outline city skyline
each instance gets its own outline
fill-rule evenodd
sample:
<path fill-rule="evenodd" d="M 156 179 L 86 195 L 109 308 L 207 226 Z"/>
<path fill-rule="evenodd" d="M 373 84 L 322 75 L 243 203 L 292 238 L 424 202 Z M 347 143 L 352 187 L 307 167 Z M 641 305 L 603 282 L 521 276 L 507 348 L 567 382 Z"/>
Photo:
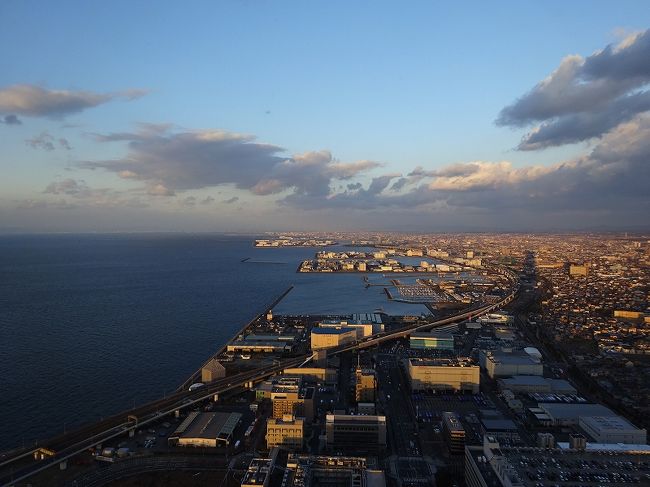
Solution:
<path fill-rule="evenodd" d="M 29 15 L 38 3 L 11 3 L 0 6 L 0 35 L 8 68 L 0 73 L 0 143 L 3 147 L 0 207 L 0 233 L 99 231 L 230 231 L 382 229 L 404 231 L 487 231 L 647 230 L 650 141 L 650 32 L 641 1 L 616 4 L 586 2 L 525 6 L 513 3 L 487 7 L 474 3 L 438 8 L 420 2 L 406 8 L 384 3 L 311 5 L 240 2 L 219 5 L 197 4 L 190 10 L 166 4 L 156 10 L 120 2 L 99 8 L 72 1 L 56 7 L 39 6 L 47 15 Z"/>

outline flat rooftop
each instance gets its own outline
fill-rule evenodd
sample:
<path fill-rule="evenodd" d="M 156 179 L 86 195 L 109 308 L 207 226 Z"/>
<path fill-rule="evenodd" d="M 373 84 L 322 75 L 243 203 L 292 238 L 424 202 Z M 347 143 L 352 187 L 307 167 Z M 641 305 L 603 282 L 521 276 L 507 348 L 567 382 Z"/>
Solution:
<path fill-rule="evenodd" d="M 599 404 L 586 404 L 580 403 L 576 404 L 558 403 L 539 403 L 538 406 L 551 416 L 553 419 L 558 420 L 565 419 L 576 420 L 581 416 L 598 416 L 613 417 L 617 416 L 611 409 Z"/>
<path fill-rule="evenodd" d="M 191 412 L 174 432 L 173 436 L 177 436 L 180 438 L 208 438 L 206 439 L 220 438 L 225 440 L 231 437 L 233 432 L 241 418 L 242 414 L 235 412 L 229 413 L 213 412 L 209 413 Z"/>
<path fill-rule="evenodd" d="M 311 332 L 313 334 L 342 334 L 352 332 L 356 332 L 355 328 L 347 327 L 338 328 L 330 327 L 314 327 Z"/>

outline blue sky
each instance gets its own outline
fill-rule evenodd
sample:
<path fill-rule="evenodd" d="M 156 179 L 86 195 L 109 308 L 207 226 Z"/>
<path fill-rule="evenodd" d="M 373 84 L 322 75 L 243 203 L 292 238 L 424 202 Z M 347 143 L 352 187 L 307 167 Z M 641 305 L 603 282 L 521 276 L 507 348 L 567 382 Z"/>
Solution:
<path fill-rule="evenodd" d="M 509 174 L 514 168 L 549 167 L 586 157 L 628 126 L 614 125 L 569 143 L 553 143 L 538 151 L 517 147 L 536 125 L 555 121 L 565 113 L 553 113 L 546 119 L 525 116 L 494 124 L 501 111 L 529 93 L 570 55 L 588 57 L 648 29 L 647 2 L 408 2 L 189 2 L 46 2 L 8 1 L 0 4 L 0 90 L 15 98 L 17 86 L 34 86 L 49 92 L 111 94 L 110 100 L 72 111 L 10 112 L 18 106 L 0 103 L 0 116 L 16 115 L 21 124 L 0 124 L 0 231 L 231 230 L 374 228 L 417 229 L 423 225 L 482 230 L 496 224 L 509 229 L 529 229 L 532 214 L 540 215 L 540 229 L 565 228 L 580 222 L 595 228 L 616 224 L 643 225 L 642 213 L 631 215 L 629 205 L 647 204 L 647 198 L 633 202 L 614 198 L 608 205 L 537 205 L 522 213 L 511 193 L 532 192 L 518 187 L 522 176 Z M 507 187 L 491 179 L 492 191 L 486 194 L 483 182 L 467 188 L 467 180 L 411 179 L 401 192 L 390 186 L 419 166 L 430 172 L 475 161 L 511 163 L 509 168 L 465 166 L 460 179 L 485 172 L 501 174 L 499 181 L 514 181 Z M 154 138 L 179 144 L 174 161 L 152 159 L 153 141 L 142 151 L 142 123 L 171 124 Z M 250 161 L 239 175 L 221 176 L 239 168 L 237 156 L 214 144 L 243 144 L 243 150 L 263 150 L 262 143 L 274 146 L 273 160 Z M 205 148 L 180 136 L 219 129 L 227 134 L 248 134 L 247 140 L 229 136 Z M 607 92 L 613 102 L 647 87 L 646 77 L 624 91 L 618 86 Z M 645 129 L 645 109 L 620 123 L 637 123 L 637 132 Z M 373 179 L 393 176 L 379 191 L 367 192 Z M 112 142 L 99 141 L 96 135 L 133 134 Z M 302 158 L 295 156 L 326 150 L 330 156 Z M 189 158 L 196 162 L 193 173 L 182 174 Z M 20 99 L 27 104 L 37 95 L 30 91 Z M 370 160 L 376 165 L 338 167 Z M 124 160 L 135 163 L 124 177 Z M 604 190 L 598 177 L 592 191 Z M 582 74 L 575 75 L 575 85 L 583 84 Z M 625 160 L 625 174 L 635 169 Z M 506 205 L 510 223 L 502 222 Z M 139 173 L 142 161 L 152 167 Z M 119 170 L 106 161 L 121 161 Z M 342 219 L 341 208 L 353 209 Z M 591 166 L 590 175 L 604 172 Z M 144 90 L 133 97 L 127 90 Z M 280 165 L 285 158 L 296 163 Z M 587 113 L 583 105 L 575 113 Z"/>

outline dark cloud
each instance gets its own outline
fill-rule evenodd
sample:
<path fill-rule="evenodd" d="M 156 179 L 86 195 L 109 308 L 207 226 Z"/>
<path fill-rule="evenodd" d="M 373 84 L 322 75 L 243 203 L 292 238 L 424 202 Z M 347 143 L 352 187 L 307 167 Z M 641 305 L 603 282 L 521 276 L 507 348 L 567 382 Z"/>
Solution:
<path fill-rule="evenodd" d="M 239 197 L 235 196 L 234 197 L 227 199 L 223 201 L 222 202 L 226 204 L 231 204 L 235 203 L 239 201 Z"/>
<path fill-rule="evenodd" d="M 515 167 L 509 162 L 494 162 L 476 161 L 465 164 L 456 164 L 433 171 L 416 168 L 412 173 L 421 182 L 404 193 L 384 192 L 395 175 L 388 175 L 375 178 L 366 189 L 349 190 L 321 197 L 290 196 L 282 200 L 282 204 L 300 209 L 319 210 L 353 210 L 395 212 L 409 211 L 414 215 L 424 216 L 431 212 L 457 215 L 461 220 L 470 212 L 483 215 L 485 221 L 498 221 L 516 214 L 524 224 L 527 218 L 531 221 L 559 215 L 564 222 L 571 218 L 566 215 L 579 214 L 586 219 L 605 214 L 639 222 L 650 210 L 650 201 L 647 197 L 647 186 L 650 178 L 650 116 L 640 116 L 604 135 L 590 153 L 577 159 L 549 166 L 535 166 Z"/>
<path fill-rule="evenodd" d="M 402 190 L 409 182 L 409 179 L 404 177 L 400 177 L 397 181 L 394 182 L 390 189 L 397 192 Z"/>
<path fill-rule="evenodd" d="M 282 157 L 284 150 L 278 146 L 256 142 L 255 137 L 216 130 L 212 131 L 172 132 L 170 125 L 144 125 L 137 132 L 94 135 L 95 139 L 101 142 L 127 141 L 128 154 L 120 160 L 84 162 L 81 167 L 93 169 L 99 168 L 117 173 L 120 178 L 144 181 L 165 193 L 161 186 L 170 192 L 205 188 L 225 184 L 230 184 L 258 195 L 267 195 L 290 191 L 300 194 L 324 196 L 330 193 L 332 181 L 349 179 L 381 165 L 371 161 L 343 163 L 334 159 L 328 151 L 313 151 L 289 157 Z"/>
<path fill-rule="evenodd" d="M 517 147 L 521 150 L 536 150 L 544 148 L 578 142 L 600 136 L 622 123 L 630 120 L 638 113 L 650 110 L 650 92 L 644 91 L 619 98 L 599 111 L 577 113 L 564 116 L 542 124 L 523 137 L 522 142 Z"/>
<path fill-rule="evenodd" d="M 353 191 L 361 189 L 364 186 L 359 182 L 355 183 L 348 183 L 346 186 L 348 190 Z"/>
<path fill-rule="evenodd" d="M 51 90 L 37 86 L 26 84 L 19 84 L 0 89 L 0 113 L 14 114 L 32 117 L 62 118 L 67 115 L 80 112 L 86 109 L 100 105 L 116 99 L 123 99 L 130 101 L 145 95 L 146 91 L 133 89 L 112 93 L 97 93 L 86 91 Z"/>
<path fill-rule="evenodd" d="M 22 122 L 17 116 L 13 114 L 8 114 L 10 115 L 6 115 L 0 119 L 0 123 L 2 123 L 8 125 L 20 125 L 23 123 Z"/>
<path fill-rule="evenodd" d="M 26 144 L 34 149 L 39 149 L 47 151 L 51 151 L 55 150 L 54 139 L 48 132 L 42 132 L 42 133 L 30 139 L 26 139 L 25 142 Z"/>
<path fill-rule="evenodd" d="M 513 104 L 504 108 L 497 118 L 496 124 L 517 127 L 522 127 L 535 123 L 542 123 L 525 136 L 519 146 L 520 150 L 532 150 L 582 141 L 601 136 L 620 124 L 631 120 L 639 114 L 649 110 L 650 95 L 646 89 L 650 79 L 650 30 L 629 37 L 617 45 L 611 45 L 585 58 L 575 55 L 566 57 L 554 72 Z"/>

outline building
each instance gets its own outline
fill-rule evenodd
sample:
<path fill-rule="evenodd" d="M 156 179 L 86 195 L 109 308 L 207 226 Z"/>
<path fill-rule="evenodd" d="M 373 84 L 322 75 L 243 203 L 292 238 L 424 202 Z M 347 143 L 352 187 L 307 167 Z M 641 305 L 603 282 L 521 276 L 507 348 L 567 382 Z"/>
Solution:
<path fill-rule="evenodd" d="M 572 276 L 580 277 L 584 277 L 588 275 L 588 266 L 586 265 L 580 265 L 570 264 L 569 267 L 569 275 Z"/>
<path fill-rule="evenodd" d="M 240 340 L 237 340 L 226 346 L 228 352 L 252 353 L 281 353 L 290 352 L 292 348 L 291 344 L 283 341 L 275 340 L 264 341 L 260 340 L 252 340 L 250 341 L 244 339 Z"/>
<path fill-rule="evenodd" d="M 278 460 L 281 452 L 278 448 L 273 448 L 270 453 L 269 458 L 253 458 L 242 478 L 241 487 L 268 487 L 270 484 L 275 485 L 282 480 L 282 466 L 277 463 L 284 463 Z"/>
<path fill-rule="evenodd" d="M 556 444 L 554 435 L 551 433 L 547 433 L 541 432 L 543 433 L 537 433 L 537 448 L 554 448 Z"/>
<path fill-rule="evenodd" d="M 617 415 L 608 408 L 600 404 L 568 403 L 539 403 L 537 407 L 548 416 L 552 425 L 559 426 L 575 426 L 579 424 L 579 417 L 597 416 L 606 417 L 614 417 Z"/>
<path fill-rule="evenodd" d="M 369 322 L 350 320 L 325 320 L 320 322 L 318 328 L 334 329 L 353 328 L 356 332 L 356 339 L 360 340 L 365 337 L 373 335 L 373 324 Z"/>
<path fill-rule="evenodd" d="M 362 415 L 375 415 L 376 413 L 376 407 L 375 403 L 361 402 L 360 401 L 357 405 L 357 414 Z"/>
<path fill-rule="evenodd" d="M 287 461 L 286 473 L 282 483 L 282 487 L 309 487 L 322 485 L 326 486 L 373 487 L 386 487 L 384 472 L 370 467 L 366 458 L 361 457 L 321 456 L 290 454 Z"/>
<path fill-rule="evenodd" d="M 336 369 L 328 368 L 306 367 L 304 368 L 290 368 L 283 371 L 284 375 L 298 376 L 302 376 L 305 380 L 330 384 L 335 384 L 338 380 L 338 374 Z"/>
<path fill-rule="evenodd" d="M 510 419 L 499 418 L 495 419 L 481 419 L 481 431 L 483 435 L 492 436 L 498 439 L 506 439 L 508 440 L 516 438 L 519 436 L 516 424 Z"/>
<path fill-rule="evenodd" d="M 514 321 L 514 318 L 510 315 L 505 314 L 501 313 L 491 313 L 477 318 L 477 322 L 481 323 L 482 325 L 487 324 L 499 325 L 510 324 Z"/>
<path fill-rule="evenodd" d="M 219 379 L 224 378 L 226 374 L 226 369 L 217 359 L 213 358 L 204 365 L 201 370 L 201 382 L 206 383 L 212 382 Z"/>
<path fill-rule="evenodd" d="M 412 334 L 409 337 L 410 348 L 415 349 L 433 349 L 454 351 L 454 339 L 453 335 L 433 332 L 417 332 Z"/>
<path fill-rule="evenodd" d="M 479 355 L 480 364 L 486 371 L 491 378 L 506 377 L 521 375 L 530 375 L 543 376 L 543 365 L 536 357 L 529 354 L 524 351 L 513 351 L 509 352 L 501 351 L 482 351 Z"/>
<path fill-rule="evenodd" d="M 271 459 L 257 458 L 253 458 L 249 466 L 242 479 L 241 486 L 244 487 L 268 487 L 273 466 L 273 463 Z"/>
<path fill-rule="evenodd" d="M 355 374 L 355 400 L 358 402 L 375 402 L 376 380 L 375 370 L 370 369 L 364 369 L 357 367 Z"/>
<path fill-rule="evenodd" d="M 354 343 L 357 339 L 357 328 L 343 327 L 339 328 L 333 327 L 314 327 L 311 332 L 311 350 L 317 350 L 331 348 L 346 344 Z"/>
<path fill-rule="evenodd" d="M 458 416 L 453 412 L 442 412 L 442 420 L 443 434 L 448 446 L 450 453 L 455 454 L 461 454 L 464 452 L 465 444 L 465 430 Z"/>
<path fill-rule="evenodd" d="M 168 439 L 170 445 L 184 446 L 205 447 L 228 446 L 232 440 L 233 433 L 240 423 L 242 415 L 236 412 L 228 413 L 214 412 L 208 413 L 194 412 L 190 412 Z"/>
<path fill-rule="evenodd" d="M 314 387 L 304 386 L 303 382 L 301 377 L 295 377 L 284 376 L 274 381 L 270 391 L 269 397 L 272 402 L 272 417 L 276 419 L 280 419 L 287 414 L 293 415 L 304 418 L 308 421 L 312 421 L 314 413 L 314 396 L 315 392 Z"/>
<path fill-rule="evenodd" d="M 517 393 L 542 393 L 565 394 L 576 394 L 577 390 L 568 381 L 561 379 L 555 379 L 532 375 L 518 375 L 510 377 L 497 379 L 498 386 L 501 391 L 508 390 Z"/>
<path fill-rule="evenodd" d="M 280 447 L 292 450 L 301 450 L 303 446 L 304 430 L 304 419 L 298 418 L 290 414 L 286 414 L 281 419 L 271 418 L 267 419 L 267 431 L 266 436 L 267 448 Z"/>
<path fill-rule="evenodd" d="M 603 485 L 643 485 L 650 474 L 650 451 L 610 450 L 603 451 L 571 449 L 522 447 L 512 448 L 500 446 L 496 438 L 485 436 L 483 446 L 465 446 L 465 482 L 468 487 L 531 487 L 540 486 L 575 487 L 599 487 Z"/>
<path fill-rule="evenodd" d="M 606 444 L 611 443 L 634 444 L 645 444 L 647 440 L 647 430 L 637 428 L 624 418 L 619 416 L 580 416 L 578 420 L 579 425 L 595 442 Z"/>
<path fill-rule="evenodd" d="M 414 391 L 431 390 L 441 391 L 450 390 L 465 392 L 470 392 L 474 394 L 479 393 L 480 375 L 480 367 L 472 364 L 469 360 L 451 359 L 413 359 L 408 359 L 408 371 L 411 389 Z"/>
<path fill-rule="evenodd" d="M 386 446 L 386 416 L 360 416 L 336 414 L 326 414 L 326 445 L 329 450 L 340 451 L 345 451 L 374 452 L 379 450 L 383 450 Z"/>

